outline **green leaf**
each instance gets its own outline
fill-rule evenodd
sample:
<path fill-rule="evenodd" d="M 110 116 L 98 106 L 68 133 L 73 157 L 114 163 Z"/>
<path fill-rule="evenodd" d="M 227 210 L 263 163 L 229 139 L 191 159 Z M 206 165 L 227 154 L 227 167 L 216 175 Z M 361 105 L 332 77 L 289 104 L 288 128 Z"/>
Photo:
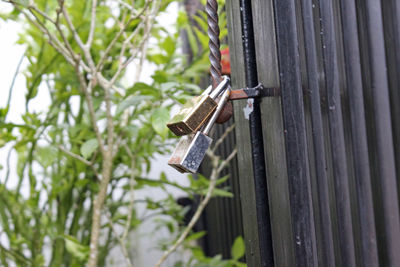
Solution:
<path fill-rule="evenodd" d="M 84 245 L 80 244 L 78 240 L 71 236 L 65 235 L 63 235 L 63 237 L 65 241 L 66 248 L 69 253 L 75 257 L 80 260 L 85 260 L 88 258 L 89 254 L 89 247 Z"/>
<path fill-rule="evenodd" d="M 194 247 L 190 249 L 192 250 L 191 251 L 194 257 L 198 260 L 203 260 L 207 257 L 204 255 L 204 251 L 200 248 L 198 247 Z"/>
<path fill-rule="evenodd" d="M 160 65 L 168 63 L 170 59 L 169 57 L 163 54 L 159 53 L 153 53 L 155 54 L 148 55 L 147 58 L 149 61 L 153 62 L 158 65 Z"/>
<path fill-rule="evenodd" d="M 202 231 L 194 233 L 190 235 L 186 238 L 186 240 L 187 242 L 199 239 L 205 235 L 206 235 L 206 231 Z"/>
<path fill-rule="evenodd" d="M 166 72 L 161 70 L 157 70 L 151 77 L 153 78 L 155 82 L 160 83 L 164 83 L 168 81 L 168 76 L 169 76 Z"/>
<path fill-rule="evenodd" d="M 80 151 L 83 157 L 87 159 L 89 158 L 98 147 L 98 143 L 97 139 L 91 139 L 87 141 L 81 146 Z"/>
<path fill-rule="evenodd" d="M 227 197 L 231 198 L 234 197 L 233 193 L 230 192 L 222 189 L 215 188 L 213 192 L 213 196 Z"/>
<path fill-rule="evenodd" d="M 234 264 L 234 266 L 239 267 L 247 267 L 247 264 L 245 263 L 240 262 L 236 261 Z"/>
<path fill-rule="evenodd" d="M 166 125 L 170 118 L 169 110 L 165 108 L 161 107 L 161 108 L 156 109 L 152 115 L 151 120 L 152 126 L 153 128 L 156 132 L 157 133 L 164 138 L 166 137 L 168 133 L 168 129 L 166 126 Z"/>
<path fill-rule="evenodd" d="M 220 178 L 217 180 L 215 185 L 218 186 L 222 184 L 229 179 L 230 175 L 228 175 L 230 174 L 226 175 L 221 178 Z"/>
<path fill-rule="evenodd" d="M 158 89 L 154 88 L 154 87 L 142 82 L 136 82 L 132 87 L 127 90 L 127 95 L 131 95 L 137 92 L 140 92 L 140 95 L 146 95 L 159 96 L 160 93 Z"/>
<path fill-rule="evenodd" d="M 175 267 L 184 267 L 185 266 L 183 262 L 181 261 L 179 261 L 175 263 L 174 266 Z"/>
<path fill-rule="evenodd" d="M 165 82 L 167 83 L 162 83 L 161 86 L 161 90 L 164 92 L 170 91 L 170 90 L 175 88 L 180 87 L 180 84 L 175 82 Z"/>
<path fill-rule="evenodd" d="M 152 187 L 160 187 L 162 184 L 162 182 L 157 180 L 148 179 L 144 178 L 140 178 L 138 177 L 137 176 L 136 181 L 138 185 L 139 186 L 146 185 Z"/>
<path fill-rule="evenodd" d="M 14 2 L 16 2 L 16 3 L 23 6 L 24 7 L 28 7 L 29 3 L 29 1 L 27 0 L 18 0 Z"/>
<path fill-rule="evenodd" d="M 131 106 L 137 105 L 144 101 L 147 101 L 153 99 L 153 97 L 148 95 L 136 95 L 134 96 L 130 96 L 126 99 L 119 103 L 116 110 L 116 115 L 118 116 L 127 108 Z"/>
<path fill-rule="evenodd" d="M 208 35 L 197 28 L 194 28 L 194 30 L 198 40 L 199 40 L 202 46 L 203 47 L 207 47 L 209 40 L 209 39 Z"/>
<path fill-rule="evenodd" d="M 243 257 L 245 253 L 245 246 L 243 238 L 240 236 L 238 236 L 235 240 L 233 245 L 231 249 L 231 255 L 233 259 L 237 260 Z"/>
<path fill-rule="evenodd" d="M 176 47 L 176 43 L 175 42 L 171 36 L 167 36 L 164 41 L 161 45 L 163 49 L 167 52 L 168 56 L 172 56 L 175 51 Z"/>
<path fill-rule="evenodd" d="M 75 184 L 75 187 L 80 188 L 81 188 L 87 185 L 90 181 L 89 179 L 82 179 L 78 180 Z"/>
<path fill-rule="evenodd" d="M 222 259 L 222 256 L 218 254 L 219 255 L 214 256 L 210 262 L 209 261 L 209 266 L 212 267 L 220 267 L 225 266 L 225 264 Z"/>
<path fill-rule="evenodd" d="M 36 158 L 39 163 L 45 168 L 50 166 L 56 159 L 57 152 L 54 148 L 50 147 L 39 147 L 36 151 Z"/>

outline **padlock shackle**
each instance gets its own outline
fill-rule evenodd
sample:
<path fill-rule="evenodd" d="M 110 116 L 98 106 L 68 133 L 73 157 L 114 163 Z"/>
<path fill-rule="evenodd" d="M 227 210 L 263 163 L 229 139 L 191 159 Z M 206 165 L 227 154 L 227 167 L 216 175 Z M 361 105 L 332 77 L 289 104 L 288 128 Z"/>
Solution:
<path fill-rule="evenodd" d="M 203 91 L 202 95 L 210 95 L 212 91 L 212 85 L 210 85 L 207 89 Z"/>
<path fill-rule="evenodd" d="M 214 90 L 210 93 L 210 97 L 215 100 L 226 87 L 229 83 L 230 79 L 228 76 L 222 76 L 223 79 Z"/>
<path fill-rule="evenodd" d="M 230 85 L 225 91 L 221 97 L 221 98 L 218 103 L 218 105 L 214 113 L 210 119 L 207 123 L 205 127 L 202 132 L 203 133 L 206 135 L 208 135 L 208 134 L 212 128 L 215 122 L 219 116 L 228 100 L 229 100 L 231 90 Z"/>

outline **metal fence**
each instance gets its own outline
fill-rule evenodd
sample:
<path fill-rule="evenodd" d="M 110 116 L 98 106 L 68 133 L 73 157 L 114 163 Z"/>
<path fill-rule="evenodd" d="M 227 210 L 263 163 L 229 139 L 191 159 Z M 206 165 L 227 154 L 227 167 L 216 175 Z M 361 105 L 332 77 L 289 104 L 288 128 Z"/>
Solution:
<path fill-rule="evenodd" d="M 243 24 L 244 19 L 250 19 L 253 25 L 255 74 L 264 87 L 280 87 L 281 96 L 263 97 L 260 103 L 265 164 L 265 178 L 267 182 L 269 229 L 260 226 L 259 201 L 252 162 L 251 132 L 246 114 L 252 107 L 251 99 L 235 102 L 236 144 L 239 150 L 237 171 L 233 170 L 232 186 L 239 198 L 218 206 L 224 213 L 214 214 L 214 222 L 207 229 L 215 229 L 220 223 L 236 225 L 235 235 L 243 230 L 246 246 L 246 260 L 249 266 L 400 266 L 400 233 L 398 183 L 400 172 L 400 2 L 396 0 L 244 0 L 238 1 L 226 0 L 233 87 L 242 88 L 248 85 L 249 77 L 243 43 L 247 46 Z M 252 8 L 250 14 L 244 14 L 246 8 Z M 209 238 L 217 238 L 217 232 Z M 266 253 L 265 248 L 272 250 Z"/>

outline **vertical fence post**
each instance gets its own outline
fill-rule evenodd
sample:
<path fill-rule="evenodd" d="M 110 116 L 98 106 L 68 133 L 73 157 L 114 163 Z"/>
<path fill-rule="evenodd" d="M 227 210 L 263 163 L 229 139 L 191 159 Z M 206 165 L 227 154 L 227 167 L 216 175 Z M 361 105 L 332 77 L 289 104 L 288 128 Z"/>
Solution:
<path fill-rule="evenodd" d="M 254 180 L 257 218 L 257 224 L 259 231 L 259 245 L 261 262 L 261 266 L 273 266 L 274 264 L 269 209 L 269 203 L 267 186 L 262 129 L 260 106 L 260 100 L 254 97 L 252 105 L 253 111 L 250 113 L 249 118 L 251 145 Z M 251 6 L 251 0 L 241 0 L 240 2 L 243 48 L 246 82 L 246 86 L 250 88 L 258 86 L 258 79 L 255 52 L 254 35 Z"/>

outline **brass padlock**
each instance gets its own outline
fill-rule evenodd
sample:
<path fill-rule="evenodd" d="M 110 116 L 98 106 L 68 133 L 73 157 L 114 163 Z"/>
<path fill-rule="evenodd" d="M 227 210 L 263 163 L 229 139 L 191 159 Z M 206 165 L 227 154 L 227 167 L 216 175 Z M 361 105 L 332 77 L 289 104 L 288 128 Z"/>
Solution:
<path fill-rule="evenodd" d="M 217 107 L 216 97 L 228 86 L 229 82 L 229 76 L 223 76 L 223 79 L 217 87 L 212 91 L 210 87 L 206 90 L 199 96 L 195 97 L 188 101 L 174 117 L 168 122 L 167 126 L 175 135 L 180 136 L 185 135 L 196 132 L 210 117 L 213 113 Z"/>
<path fill-rule="evenodd" d="M 213 139 L 208 136 L 208 134 L 224 107 L 228 100 L 230 95 L 230 86 L 228 85 L 221 97 L 219 101 L 215 112 L 207 123 L 202 130 L 192 134 L 181 137 L 181 138 L 173 154 L 168 162 L 168 164 L 178 170 L 179 172 L 184 173 L 188 172 L 191 173 L 196 173 L 199 167 L 205 156 L 207 150 L 212 143 Z"/>

